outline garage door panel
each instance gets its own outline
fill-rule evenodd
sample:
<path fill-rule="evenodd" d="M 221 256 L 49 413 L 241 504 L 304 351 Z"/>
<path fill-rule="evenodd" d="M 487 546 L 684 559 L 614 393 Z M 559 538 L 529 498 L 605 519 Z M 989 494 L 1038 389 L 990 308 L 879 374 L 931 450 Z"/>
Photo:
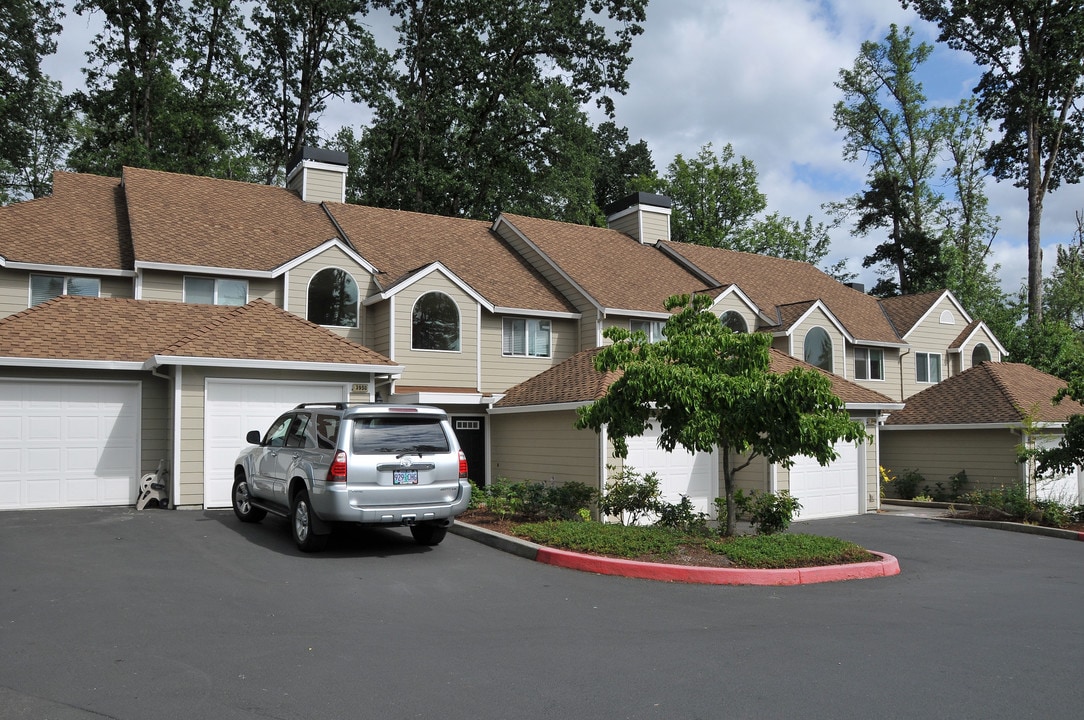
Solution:
<path fill-rule="evenodd" d="M 798 499 L 802 507 L 797 519 L 803 520 L 860 514 L 861 484 L 858 447 L 854 444 L 840 443 L 835 448 L 840 457 L 826 466 L 821 466 L 815 458 L 798 456 L 790 470 L 790 494 Z"/>
<path fill-rule="evenodd" d="M 654 471 L 659 478 L 662 497 L 665 502 L 678 503 L 682 495 L 688 496 L 696 512 L 713 514 L 717 483 L 715 469 L 717 465 L 714 453 L 689 453 L 680 448 L 675 448 L 673 452 L 667 452 L 658 446 L 659 430 L 648 430 L 643 436 L 627 438 L 628 452 L 625 465 L 644 475 Z"/>
<path fill-rule="evenodd" d="M 139 475 L 140 387 L 138 383 L 97 383 L 66 381 L 34 382 L 0 380 L 0 442 L 0 509 L 131 504 L 135 502 Z"/>

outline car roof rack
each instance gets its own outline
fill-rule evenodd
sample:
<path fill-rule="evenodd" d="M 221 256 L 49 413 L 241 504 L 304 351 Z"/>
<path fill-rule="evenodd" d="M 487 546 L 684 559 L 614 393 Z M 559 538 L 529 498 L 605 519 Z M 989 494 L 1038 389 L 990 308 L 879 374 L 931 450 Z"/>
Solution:
<path fill-rule="evenodd" d="M 296 406 L 295 409 L 300 409 L 314 407 L 324 407 L 342 410 L 347 407 L 348 403 L 342 402 L 314 402 L 312 403 L 301 403 Z"/>

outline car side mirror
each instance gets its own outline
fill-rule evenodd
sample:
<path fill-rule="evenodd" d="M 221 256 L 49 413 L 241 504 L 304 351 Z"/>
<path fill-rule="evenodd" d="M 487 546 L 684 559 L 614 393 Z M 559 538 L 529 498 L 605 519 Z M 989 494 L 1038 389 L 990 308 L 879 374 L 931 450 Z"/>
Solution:
<path fill-rule="evenodd" d="M 247 433 L 246 437 L 246 441 L 250 444 L 260 445 L 262 438 L 260 431 L 256 430 L 252 430 Z"/>

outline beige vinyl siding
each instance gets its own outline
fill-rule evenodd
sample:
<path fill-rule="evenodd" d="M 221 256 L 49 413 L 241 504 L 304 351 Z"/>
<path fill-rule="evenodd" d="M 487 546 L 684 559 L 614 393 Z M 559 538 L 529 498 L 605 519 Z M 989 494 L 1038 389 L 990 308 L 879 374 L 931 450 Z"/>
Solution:
<path fill-rule="evenodd" d="M 736 489 L 740 489 L 747 493 L 754 491 L 766 492 L 770 490 L 771 474 L 770 465 L 763 456 L 758 456 L 746 467 L 737 472 L 735 476 L 735 483 Z M 718 495 L 721 497 L 725 496 L 725 481 L 722 463 L 722 453 L 718 453 L 719 461 L 718 475 L 719 479 Z M 732 461 L 732 465 L 740 464 L 744 460 L 740 457 Z"/>
<path fill-rule="evenodd" d="M 530 316 L 495 315 L 483 311 L 481 343 L 482 393 L 500 393 L 558 364 L 578 351 L 578 322 L 574 320 L 550 319 L 551 357 L 507 357 L 503 355 L 503 326 L 505 317 L 526 318 Z"/>
<path fill-rule="evenodd" d="M 474 299 L 440 273 L 434 272 L 411 285 L 396 295 L 394 300 L 395 324 L 395 361 L 407 368 L 398 384 L 406 386 L 416 386 L 477 389 L 478 380 L 478 315 L 481 309 Z M 444 293 L 456 303 L 460 314 L 460 351 L 412 350 L 412 314 L 415 303 L 420 296 L 433 291 Z"/>
<path fill-rule="evenodd" d="M 960 352 L 956 354 L 956 361 L 955 365 L 959 372 L 965 371 L 974 366 L 973 359 L 973 355 L 974 351 L 979 344 L 984 345 L 989 352 L 991 361 L 998 362 L 1003 360 L 997 345 L 991 335 L 983 329 L 979 329 L 960 349 Z"/>
<path fill-rule="evenodd" d="M 369 272 L 346 254 L 341 248 L 333 247 L 292 269 L 289 273 L 288 303 L 286 307 L 290 312 L 307 319 L 308 309 L 308 289 L 312 277 L 320 271 L 329 268 L 337 268 L 348 272 L 357 284 L 360 301 L 379 291 L 374 279 Z M 357 343 L 368 346 L 366 342 L 371 342 L 372 338 L 363 325 L 367 315 L 362 305 L 359 309 L 359 328 L 327 327 L 332 331 Z"/>
<path fill-rule="evenodd" d="M 184 302 L 184 278 L 188 276 L 211 277 L 222 277 L 196 272 L 187 273 L 156 271 L 152 270 L 142 272 L 142 282 L 141 299 L 174 302 Z M 235 278 L 245 280 L 248 285 L 248 300 L 262 299 L 282 308 L 282 280 L 278 278 Z"/>
<path fill-rule="evenodd" d="M 969 482 L 965 489 L 994 488 L 1017 482 L 1021 479 L 1021 468 L 1016 459 L 1016 448 L 1021 436 L 1007 428 L 964 430 L 941 429 L 933 430 L 911 430 L 893 429 L 889 425 L 881 431 L 880 465 L 897 477 L 911 470 L 918 471 L 932 488 L 938 481 L 948 487 L 949 477 L 962 470 L 966 472 Z M 898 497 L 890 484 L 886 489 L 887 498 Z"/>
<path fill-rule="evenodd" d="M 652 244 L 660 240 L 670 240 L 669 225 L 669 215 L 646 208 L 641 206 L 639 210 L 634 210 L 611 221 L 606 222 L 609 228 L 625 234 L 644 244 Z"/>
<path fill-rule="evenodd" d="M 941 355 L 941 380 L 945 379 L 949 376 L 948 349 L 964 329 L 967 322 L 949 299 L 943 298 L 906 337 L 911 350 L 902 356 L 901 366 L 903 397 L 905 399 L 924 389 L 931 387 L 933 383 L 918 383 L 916 376 L 916 355 L 920 353 L 935 353 Z M 950 324 L 941 322 L 942 312 L 948 312 L 954 321 Z"/>
<path fill-rule="evenodd" d="M 727 296 L 720 301 L 712 308 L 712 312 L 721 318 L 725 314 L 732 311 L 737 313 L 743 318 L 749 331 L 752 332 L 758 330 L 758 318 L 755 312 L 746 305 L 740 298 L 733 294 Z"/>
<path fill-rule="evenodd" d="M 588 309 L 584 309 L 579 323 L 579 350 L 583 350 L 592 349 L 599 346 L 600 340 L 603 345 L 609 342 L 601 336 L 600 324 L 601 326 L 600 313 L 593 307 L 589 307 Z"/>
<path fill-rule="evenodd" d="M 897 401 L 902 401 L 902 392 L 899 355 L 901 351 L 897 348 L 883 348 L 860 345 L 858 347 L 870 350 L 881 350 L 883 354 L 883 380 L 860 380 L 855 377 L 855 352 L 856 346 L 848 344 L 845 349 L 846 357 L 846 377 L 858 385 L 886 395 Z M 837 370 L 837 374 L 843 374 Z"/>
<path fill-rule="evenodd" d="M 793 357 L 805 361 L 805 338 L 813 328 L 818 327 L 826 332 L 832 343 L 832 365 L 831 372 L 850 379 L 853 377 L 853 368 L 845 368 L 845 340 L 843 335 L 822 311 L 818 309 L 812 313 L 799 325 L 794 327 L 791 333 L 793 340 Z"/>
<path fill-rule="evenodd" d="M 61 272 L 51 272 L 33 273 L 29 271 L 0 269 L 0 318 L 26 310 L 29 306 L 30 294 L 30 274 L 65 275 Z M 131 298 L 134 294 L 132 277 L 81 275 L 77 277 L 97 277 L 100 281 L 100 297 Z"/>
<path fill-rule="evenodd" d="M 589 430 L 578 430 L 573 427 L 577 415 L 572 410 L 490 415 L 492 477 L 521 481 L 527 480 L 560 483 L 577 481 L 599 490 L 601 481 L 599 435 Z"/>
<path fill-rule="evenodd" d="M 185 366 L 181 370 L 182 379 L 180 391 L 181 401 L 179 466 L 180 464 L 180 496 L 173 502 L 180 506 L 201 506 L 204 501 L 204 439 L 205 381 L 209 378 L 237 379 L 277 380 L 292 382 L 331 382 L 367 384 L 371 382 L 370 374 L 306 372 L 286 370 L 279 371 Z M 244 446 L 244 439 L 238 437 L 238 452 Z"/>
<path fill-rule="evenodd" d="M 302 194 L 305 201 L 314 203 L 325 202 L 343 203 L 343 191 L 345 180 L 345 172 L 311 167 L 302 167 L 292 178 L 288 188 Z"/>
<path fill-rule="evenodd" d="M 391 327 L 390 323 L 393 301 L 388 300 L 369 306 L 365 306 L 366 329 L 365 334 L 368 341 L 364 345 L 388 357 L 392 357 L 391 340 Z"/>

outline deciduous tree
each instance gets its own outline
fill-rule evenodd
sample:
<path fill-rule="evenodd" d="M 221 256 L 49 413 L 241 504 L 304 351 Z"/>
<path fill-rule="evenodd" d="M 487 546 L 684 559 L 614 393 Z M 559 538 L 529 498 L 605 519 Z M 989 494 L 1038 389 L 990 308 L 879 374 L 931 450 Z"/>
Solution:
<path fill-rule="evenodd" d="M 601 399 L 579 410 L 578 426 L 599 431 L 605 427 L 619 457 L 627 456 L 626 438 L 639 435 L 656 424 L 660 429 L 660 446 L 669 452 L 679 445 L 690 453 L 719 450 L 727 503 L 726 534 L 734 533 L 736 520 L 734 500 L 735 474 L 759 456 L 789 468 L 795 455 L 808 455 L 825 464 L 836 458 L 835 441 L 859 442 L 867 438 L 862 424 L 851 420 L 841 400 L 832 393 L 830 379 L 818 371 L 796 368 L 780 375 L 770 371 L 770 335 L 758 333 L 733 333 L 709 309 L 712 300 L 706 295 L 671 297 L 665 305 L 673 313 L 665 325 L 665 339 L 656 343 L 646 342 L 644 336 L 613 326 L 604 333 L 614 343 L 600 350 L 594 363 L 600 372 L 621 371 L 621 375 Z"/>

